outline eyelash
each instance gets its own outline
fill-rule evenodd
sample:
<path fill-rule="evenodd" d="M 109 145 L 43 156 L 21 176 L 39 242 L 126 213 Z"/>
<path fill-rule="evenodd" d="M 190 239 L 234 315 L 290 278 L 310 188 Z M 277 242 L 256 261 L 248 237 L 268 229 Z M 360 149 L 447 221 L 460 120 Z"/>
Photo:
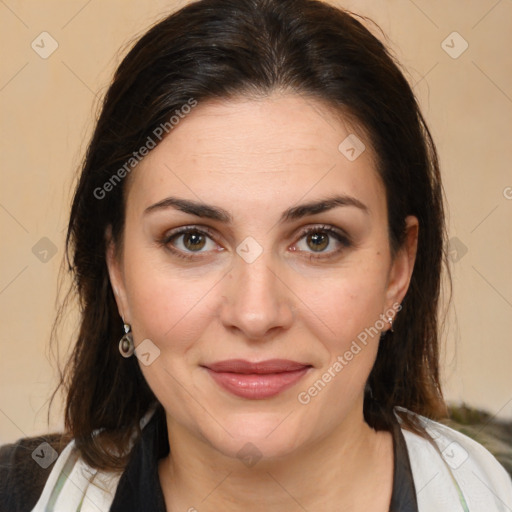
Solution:
<path fill-rule="evenodd" d="M 213 240 L 213 233 L 209 229 L 204 227 L 200 228 L 193 226 L 189 226 L 182 228 L 178 228 L 170 233 L 165 235 L 162 239 L 158 240 L 158 244 L 166 248 L 173 253 L 173 255 L 186 260 L 192 260 L 197 259 L 197 255 L 193 254 L 188 255 L 188 254 L 176 249 L 170 245 L 172 240 L 188 233 L 193 233 L 202 235 L 208 237 Z"/>
<path fill-rule="evenodd" d="M 351 247 L 352 243 L 347 235 L 327 225 L 319 225 L 317 226 L 311 226 L 301 231 L 298 240 L 299 241 L 311 233 L 323 233 L 328 235 L 338 241 L 342 247 L 336 250 L 325 253 L 320 253 L 316 254 L 313 252 L 306 257 L 310 260 L 315 260 L 326 259 L 338 254 L 345 249 Z M 198 234 L 209 238 L 213 241 L 214 235 L 212 231 L 205 227 L 188 226 L 183 228 L 178 228 L 157 241 L 159 245 L 163 246 L 173 253 L 177 257 L 187 260 L 196 260 L 198 254 L 191 253 L 187 254 L 173 247 L 171 242 L 180 236 L 190 233 Z"/>
<path fill-rule="evenodd" d="M 320 251 L 317 255 L 314 252 L 308 253 L 307 259 L 311 260 L 325 260 L 334 257 L 344 250 L 352 246 L 352 244 L 348 236 L 342 232 L 328 225 L 318 225 L 316 226 L 311 226 L 301 231 L 298 240 L 299 241 L 311 233 L 323 233 L 335 239 L 340 244 L 341 248 L 324 253 Z"/>

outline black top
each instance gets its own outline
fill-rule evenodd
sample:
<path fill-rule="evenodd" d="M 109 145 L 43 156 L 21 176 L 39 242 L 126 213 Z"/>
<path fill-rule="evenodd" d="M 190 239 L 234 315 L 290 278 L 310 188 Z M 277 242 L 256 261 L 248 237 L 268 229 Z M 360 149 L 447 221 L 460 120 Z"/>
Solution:
<path fill-rule="evenodd" d="M 169 445 L 164 413 L 159 408 L 143 431 L 142 436 L 134 448 L 133 454 L 119 482 L 111 508 L 111 512 L 132 512 L 144 510 L 156 512 L 166 512 L 165 504 L 158 473 L 158 461 L 169 454 Z M 395 420 L 392 431 L 394 450 L 394 468 L 392 496 L 389 512 L 418 512 L 418 508 L 414 483 L 406 443 L 399 425 Z"/>

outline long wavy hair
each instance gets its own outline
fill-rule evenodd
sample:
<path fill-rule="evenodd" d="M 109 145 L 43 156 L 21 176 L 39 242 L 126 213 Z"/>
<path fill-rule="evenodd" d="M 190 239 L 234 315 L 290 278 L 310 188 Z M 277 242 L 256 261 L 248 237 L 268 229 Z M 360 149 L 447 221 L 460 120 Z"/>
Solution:
<path fill-rule="evenodd" d="M 134 431 L 140 435 L 139 421 L 156 399 L 142 375 L 136 358 L 120 358 L 118 343 L 122 333 L 122 325 L 107 272 L 105 232 L 110 228 L 116 246 L 122 247 L 126 179 L 121 171 L 153 133 L 189 102 L 269 94 L 276 90 L 302 94 L 322 102 L 341 114 L 355 120 L 365 131 L 378 158 L 377 169 L 386 191 L 390 245 L 392 254 L 404 243 L 405 217 L 415 215 L 420 223 L 417 256 L 410 284 L 392 333 L 388 333 L 381 345 L 366 387 L 373 391 L 364 398 L 364 415 L 369 425 L 377 429 L 389 428 L 395 405 L 437 420 L 446 413 L 439 378 L 438 311 L 443 266 L 446 262 L 443 196 L 436 148 L 411 88 L 390 51 L 363 25 L 356 15 L 315 0 L 199 0 L 164 18 L 137 41 L 118 67 L 103 102 L 102 109 L 84 160 L 73 200 L 66 240 L 66 262 L 80 306 L 81 319 L 72 354 L 62 373 L 60 385 L 66 392 L 65 425 L 87 463 L 100 469 L 121 470 L 129 456 L 130 439 Z M 404 414 L 405 424 L 417 431 L 413 419 Z"/>

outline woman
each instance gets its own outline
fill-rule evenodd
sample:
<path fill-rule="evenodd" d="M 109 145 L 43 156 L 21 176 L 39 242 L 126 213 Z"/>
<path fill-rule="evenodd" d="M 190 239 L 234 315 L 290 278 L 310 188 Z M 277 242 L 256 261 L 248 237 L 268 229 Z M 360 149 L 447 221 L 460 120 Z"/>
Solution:
<path fill-rule="evenodd" d="M 441 183 L 435 147 L 408 83 L 383 45 L 353 15 L 319 2 L 307 0 L 201 0 L 168 17 L 143 36 L 120 65 L 109 90 L 86 157 L 72 207 L 67 238 L 71 264 L 82 309 L 82 323 L 67 375 L 66 426 L 71 439 L 48 472 L 21 483 L 37 498 L 32 502 L 20 495 L 23 442 L 10 455 L 13 461 L 3 478 L 8 510 L 218 511 L 245 510 L 499 511 L 512 508 L 512 485 L 506 472 L 483 447 L 435 421 L 446 415 L 439 381 L 437 315 L 445 236 Z"/>

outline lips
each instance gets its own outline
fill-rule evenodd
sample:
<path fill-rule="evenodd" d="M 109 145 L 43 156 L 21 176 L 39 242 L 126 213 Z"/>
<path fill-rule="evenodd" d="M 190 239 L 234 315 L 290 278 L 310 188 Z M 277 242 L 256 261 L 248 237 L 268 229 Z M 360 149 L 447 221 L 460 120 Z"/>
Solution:
<path fill-rule="evenodd" d="M 248 361 L 240 359 L 232 359 L 206 365 L 211 370 L 217 372 L 226 372 L 244 374 L 266 374 L 286 372 L 299 370 L 310 365 L 305 364 L 289 360 L 279 359 L 275 359 L 252 363 Z"/>
<path fill-rule="evenodd" d="M 250 399 L 263 399 L 275 396 L 296 384 L 310 369 L 311 365 L 289 360 L 275 359 L 258 362 L 251 362 L 239 359 L 233 359 L 209 364 L 205 367 L 212 379 L 221 387 L 227 391 L 239 397 Z"/>

